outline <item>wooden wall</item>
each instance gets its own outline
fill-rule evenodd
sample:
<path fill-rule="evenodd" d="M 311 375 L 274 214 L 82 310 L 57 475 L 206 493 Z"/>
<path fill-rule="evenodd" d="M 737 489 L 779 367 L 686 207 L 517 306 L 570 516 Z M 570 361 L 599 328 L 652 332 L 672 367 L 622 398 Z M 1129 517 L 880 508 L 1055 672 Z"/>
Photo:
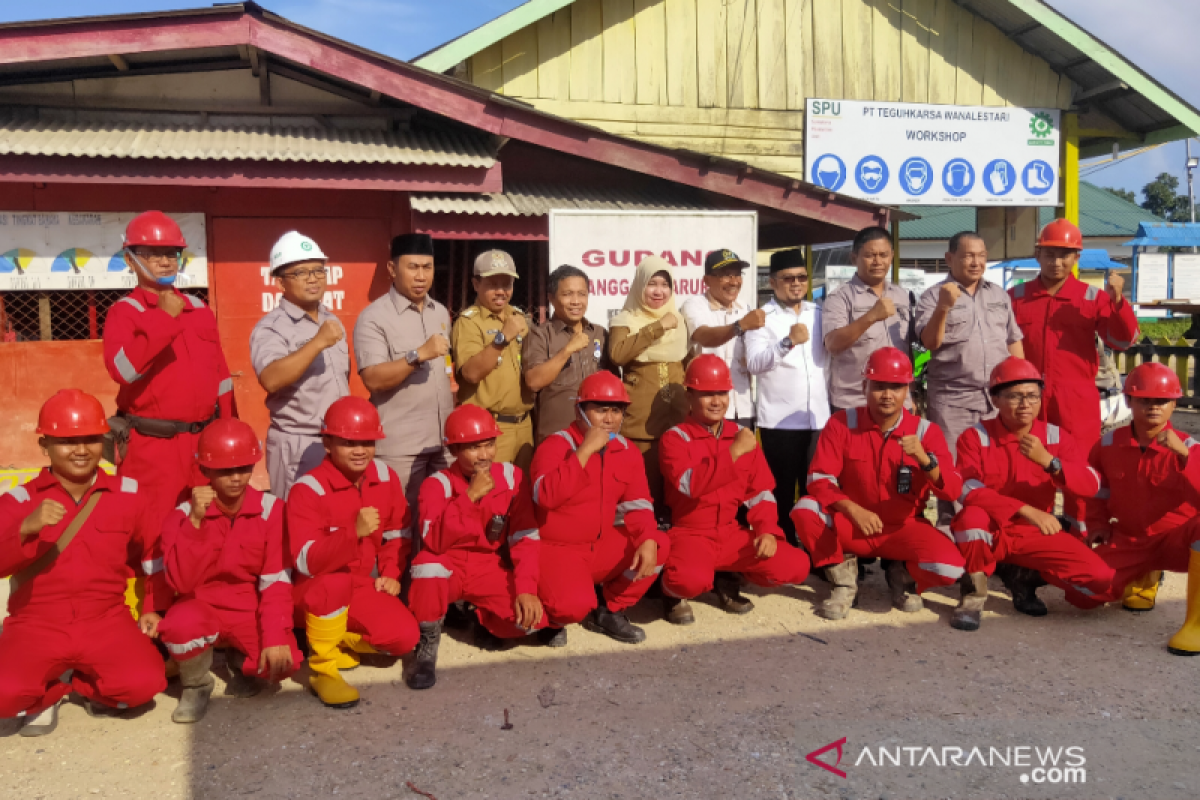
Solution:
<path fill-rule="evenodd" d="M 1072 84 L 986 22 L 947 0 L 578 0 L 469 58 L 468 77 L 477 85 L 528 101 L 540 109 L 647 142 L 726 156 L 770 170 L 802 177 L 803 107 L 809 97 L 969 105 L 1055 107 L 1070 106 Z"/>

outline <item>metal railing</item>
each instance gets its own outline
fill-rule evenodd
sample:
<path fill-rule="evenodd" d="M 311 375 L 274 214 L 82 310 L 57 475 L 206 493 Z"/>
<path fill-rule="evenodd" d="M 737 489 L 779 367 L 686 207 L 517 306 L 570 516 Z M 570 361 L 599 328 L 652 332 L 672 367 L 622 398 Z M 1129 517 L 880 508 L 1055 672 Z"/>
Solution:
<path fill-rule="evenodd" d="M 1175 340 L 1163 337 L 1153 341 L 1148 337 L 1125 351 L 1113 353 L 1119 372 L 1126 377 L 1131 370 L 1139 364 L 1154 361 L 1165 364 L 1176 372 L 1185 396 L 1178 401 L 1179 407 L 1192 408 L 1200 408 L 1200 399 L 1196 395 L 1195 375 L 1197 367 L 1200 362 L 1200 349 L 1194 340 L 1179 339 Z"/>

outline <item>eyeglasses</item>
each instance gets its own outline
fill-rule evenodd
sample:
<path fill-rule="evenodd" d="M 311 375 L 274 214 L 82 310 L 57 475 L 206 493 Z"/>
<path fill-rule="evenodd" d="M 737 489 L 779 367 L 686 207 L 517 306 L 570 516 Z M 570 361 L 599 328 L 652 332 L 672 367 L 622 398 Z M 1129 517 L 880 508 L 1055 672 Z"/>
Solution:
<path fill-rule="evenodd" d="M 149 253 L 139 250 L 134 250 L 135 254 L 142 260 L 148 262 L 177 262 L 181 259 L 182 251 L 180 250 L 171 251 L 164 253 Z"/>
<path fill-rule="evenodd" d="M 312 269 L 297 270 L 281 274 L 281 277 L 301 281 L 307 281 L 311 279 L 325 279 L 328 274 L 328 268 L 316 268 Z"/>
<path fill-rule="evenodd" d="M 1026 403 L 1031 404 L 1041 402 L 1042 396 L 1040 392 L 1022 394 L 1006 393 L 1001 394 L 1000 398 L 1007 403 L 1014 406 L 1019 406 Z"/>
<path fill-rule="evenodd" d="M 803 283 L 808 281 L 810 277 L 806 274 L 801 275 L 791 275 L 777 276 L 776 280 L 785 283 Z"/>

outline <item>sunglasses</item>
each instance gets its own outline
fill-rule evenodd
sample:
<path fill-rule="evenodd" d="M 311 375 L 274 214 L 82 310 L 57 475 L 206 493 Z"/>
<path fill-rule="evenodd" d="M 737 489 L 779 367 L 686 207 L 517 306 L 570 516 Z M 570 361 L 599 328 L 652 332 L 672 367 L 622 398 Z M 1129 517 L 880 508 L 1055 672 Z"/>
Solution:
<path fill-rule="evenodd" d="M 803 283 L 808 281 L 810 277 L 806 274 L 801 275 L 794 275 L 778 276 L 774 279 L 784 283 Z"/>

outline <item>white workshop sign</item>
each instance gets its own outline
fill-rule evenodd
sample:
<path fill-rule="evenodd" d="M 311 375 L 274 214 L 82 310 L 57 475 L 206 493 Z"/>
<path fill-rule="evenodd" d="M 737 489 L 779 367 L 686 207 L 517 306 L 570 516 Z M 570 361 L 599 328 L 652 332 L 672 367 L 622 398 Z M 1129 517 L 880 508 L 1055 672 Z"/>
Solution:
<path fill-rule="evenodd" d="M 745 271 L 739 300 L 750 309 L 756 306 L 757 212 L 649 211 L 597 211 L 551 210 L 549 225 L 549 269 L 565 264 L 579 267 L 589 276 L 591 287 L 588 312 L 588 320 L 607 327 L 610 318 L 623 307 L 637 264 L 648 255 L 659 255 L 673 266 L 678 306 L 689 296 L 704 294 L 704 261 L 710 251 L 729 249 L 752 266 Z"/>
<path fill-rule="evenodd" d="M 951 106 L 904 103 L 811 99 L 806 104 L 805 157 L 807 180 L 826 189 L 879 203 L 899 205 L 1052 206 L 1059 202 L 1060 113 L 1057 109 Z"/>
<path fill-rule="evenodd" d="M 122 259 L 124 229 L 139 212 L 44 212 L 0 211 L 0 291 L 131 289 L 136 285 L 136 278 Z M 205 215 L 201 213 L 170 213 L 170 217 L 179 224 L 188 244 L 182 256 L 177 284 L 180 288 L 208 286 Z"/>

